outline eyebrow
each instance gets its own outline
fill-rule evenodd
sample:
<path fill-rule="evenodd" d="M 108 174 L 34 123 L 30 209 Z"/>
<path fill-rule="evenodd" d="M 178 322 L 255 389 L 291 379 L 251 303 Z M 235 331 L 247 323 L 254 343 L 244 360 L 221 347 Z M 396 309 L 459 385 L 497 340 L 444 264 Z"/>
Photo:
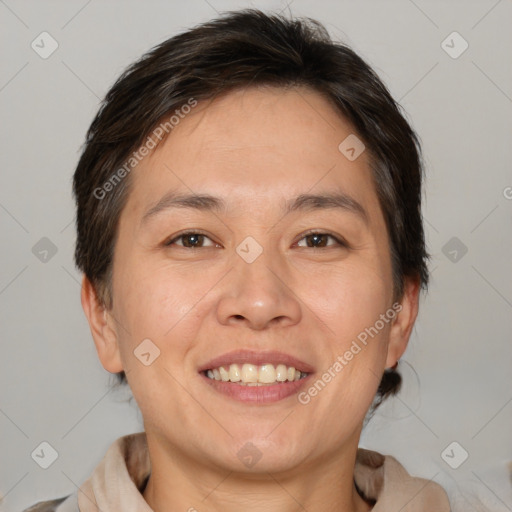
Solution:
<path fill-rule="evenodd" d="M 345 193 L 338 192 L 336 193 L 314 194 L 301 194 L 285 202 L 284 207 L 284 215 L 296 211 L 306 211 L 326 209 L 340 209 L 357 216 L 368 225 L 368 214 L 362 205 L 355 199 Z M 169 209 L 176 208 L 195 209 L 201 211 L 209 211 L 219 213 L 227 209 L 226 203 L 223 199 L 207 194 L 178 194 L 174 192 L 169 192 L 162 197 L 159 201 L 145 212 L 140 223 L 145 223 L 158 214 Z"/>

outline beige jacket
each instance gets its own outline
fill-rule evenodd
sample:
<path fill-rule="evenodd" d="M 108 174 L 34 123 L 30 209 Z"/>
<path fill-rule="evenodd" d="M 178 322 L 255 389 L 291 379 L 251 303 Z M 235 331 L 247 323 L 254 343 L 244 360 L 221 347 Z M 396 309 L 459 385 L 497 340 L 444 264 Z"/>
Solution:
<path fill-rule="evenodd" d="M 68 497 L 37 504 L 23 512 L 105 512 L 153 512 L 141 495 L 150 473 L 150 463 L 145 433 L 139 433 L 122 437 L 112 444 L 103 459 L 86 482 L 81 486 L 80 491 Z M 354 477 L 358 489 L 370 500 L 376 500 L 371 512 L 450 512 L 450 505 L 446 494 L 442 487 L 432 481 L 411 477 L 395 458 L 372 451 L 359 448 L 356 463 Z"/>

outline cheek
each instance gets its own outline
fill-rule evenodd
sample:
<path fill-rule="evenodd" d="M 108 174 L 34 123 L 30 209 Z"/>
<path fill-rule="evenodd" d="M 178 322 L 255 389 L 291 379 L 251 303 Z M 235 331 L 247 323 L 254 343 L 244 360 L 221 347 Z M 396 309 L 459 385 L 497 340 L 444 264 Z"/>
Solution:
<path fill-rule="evenodd" d="M 132 391 L 145 418 L 149 418 L 154 412 L 148 404 L 167 400 L 168 389 L 179 389 L 172 375 L 181 380 L 180 372 L 184 371 L 183 364 L 197 334 L 200 323 L 196 320 L 197 314 L 196 309 L 201 303 L 197 304 L 205 290 L 199 279 L 194 287 L 183 273 L 170 275 L 165 269 L 149 268 L 146 264 L 139 267 L 132 267 L 129 273 L 130 279 L 119 280 L 114 285 L 115 300 L 114 309 L 118 326 L 117 332 L 122 361 Z M 157 355 L 153 362 L 146 366 L 142 359 L 138 359 L 137 354 L 150 352 L 150 359 Z M 143 353 L 138 347 L 146 347 Z M 147 345 L 148 338 L 152 343 Z"/>
<path fill-rule="evenodd" d="M 131 278 L 114 280 L 114 293 L 117 298 L 114 302 L 114 309 L 118 319 L 124 328 L 118 331 L 122 339 L 121 348 L 123 352 L 133 351 L 136 345 L 146 338 L 153 340 L 161 350 L 167 350 L 171 342 L 173 350 L 170 356 L 182 357 L 182 352 L 187 348 L 188 340 L 194 339 L 196 333 L 200 326 L 198 315 L 204 314 L 202 300 L 215 281 L 210 279 L 203 271 L 199 276 L 197 270 L 181 268 L 179 272 L 165 264 L 148 265 L 135 265 L 120 267 L 119 276 L 129 276 Z"/>
<path fill-rule="evenodd" d="M 342 268 L 332 269 L 328 272 L 317 273 L 309 279 L 300 293 L 311 310 L 324 322 L 328 332 L 335 337 L 336 342 L 342 348 L 347 341 L 353 339 L 366 328 L 374 324 L 379 317 L 391 306 L 392 288 L 389 277 L 383 276 L 381 270 L 377 271 L 368 265 L 348 264 Z"/>
<path fill-rule="evenodd" d="M 368 305 L 363 315 L 358 311 L 348 311 L 340 317 L 336 326 L 336 334 L 329 351 L 332 355 L 326 363 L 329 370 L 335 370 L 340 377 L 338 381 L 344 391 L 343 393 L 348 399 L 359 396 L 363 397 L 367 394 L 371 398 L 380 380 L 379 376 L 385 363 L 389 340 L 390 324 L 381 320 L 379 316 L 385 312 L 385 308 Z M 331 367 L 336 363 L 336 368 Z"/>
<path fill-rule="evenodd" d="M 308 306 L 322 322 L 325 327 L 323 370 L 318 377 L 324 382 L 328 381 L 317 406 L 335 414 L 344 414 L 349 410 L 359 417 L 364 416 L 375 395 L 386 358 L 390 327 L 394 312 L 390 310 L 392 291 L 389 278 L 383 277 L 381 272 L 369 271 L 367 265 L 347 266 L 322 278 L 318 275 L 310 281 Z M 322 382 L 316 388 L 324 389 Z M 382 320 L 387 311 L 389 316 Z"/>

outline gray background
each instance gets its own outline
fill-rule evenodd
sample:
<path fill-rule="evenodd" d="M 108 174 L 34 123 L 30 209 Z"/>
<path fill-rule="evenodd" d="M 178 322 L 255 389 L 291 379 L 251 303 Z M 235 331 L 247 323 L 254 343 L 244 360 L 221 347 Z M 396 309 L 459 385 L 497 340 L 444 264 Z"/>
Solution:
<path fill-rule="evenodd" d="M 511 337 L 512 285 L 510 276 L 512 191 L 511 157 L 512 93 L 512 4 L 510 0 L 451 1 L 289 1 L 253 1 L 192 0 L 187 2 L 47 1 L 0 1 L 2 69 L 0 79 L 1 139 L 0 224 L 2 237 L 0 275 L 1 368 L 0 375 L 0 491 L 5 497 L 2 510 L 18 511 L 34 502 L 71 493 L 86 479 L 116 437 L 141 429 L 140 414 L 126 392 L 111 390 L 111 379 L 98 362 L 79 298 L 79 276 L 73 265 L 74 225 L 71 179 L 85 133 L 102 97 L 122 70 L 151 46 L 190 26 L 215 16 L 217 11 L 253 6 L 315 17 L 325 23 L 332 35 L 352 45 L 376 69 L 396 98 L 400 100 L 422 140 L 428 172 L 425 215 L 433 281 L 401 367 L 405 378 L 405 391 L 382 407 L 363 434 L 362 445 L 396 456 L 411 474 L 434 479 L 448 490 L 455 510 L 512 510 L 510 479 L 512 407 Z M 30 454 L 44 440 L 57 450 L 59 457 L 46 471 L 35 463 Z M 42 31 L 48 31 L 60 46 L 48 59 L 42 59 L 30 46 Z M 450 57 L 440 44 L 456 30 L 470 46 L 458 59 Z M 460 444 L 448 452 L 452 466 L 461 462 L 464 448 L 469 458 L 455 470 L 440 455 L 453 440 Z M 454 52 L 461 49 L 462 40 L 447 39 Z M 46 236 L 58 250 L 44 254 Z"/>

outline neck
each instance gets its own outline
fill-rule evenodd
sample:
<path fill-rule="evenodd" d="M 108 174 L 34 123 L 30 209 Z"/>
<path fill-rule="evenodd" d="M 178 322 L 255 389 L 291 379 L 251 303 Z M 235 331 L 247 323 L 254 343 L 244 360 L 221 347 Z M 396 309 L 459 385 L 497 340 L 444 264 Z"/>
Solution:
<path fill-rule="evenodd" d="M 152 471 L 147 485 L 143 493 L 144 499 L 155 512 L 163 512 L 169 510 L 181 510 L 191 512 L 234 512 L 242 509 L 247 512 L 253 512 L 264 510 L 268 512 L 295 512 L 299 509 L 311 512 L 368 512 L 372 507 L 358 493 L 353 480 L 354 469 L 357 446 L 347 452 L 334 454 L 327 461 L 324 456 L 319 461 L 302 464 L 298 467 L 279 472 L 239 473 L 210 464 L 198 464 L 178 448 L 162 445 L 148 434 L 148 444 Z"/>

